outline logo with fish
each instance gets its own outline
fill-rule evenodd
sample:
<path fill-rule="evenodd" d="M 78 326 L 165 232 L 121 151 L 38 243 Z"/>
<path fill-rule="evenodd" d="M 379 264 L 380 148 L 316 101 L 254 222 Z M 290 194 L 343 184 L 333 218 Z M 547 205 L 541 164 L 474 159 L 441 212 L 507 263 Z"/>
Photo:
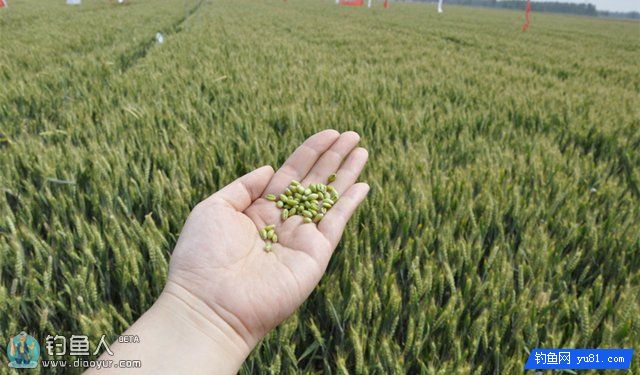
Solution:
<path fill-rule="evenodd" d="M 40 348 L 39 344 L 35 338 L 23 331 L 12 338 L 7 347 L 7 356 L 9 359 L 9 367 L 14 368 L 33 368 L 37 367 L 40 354 Z"/>

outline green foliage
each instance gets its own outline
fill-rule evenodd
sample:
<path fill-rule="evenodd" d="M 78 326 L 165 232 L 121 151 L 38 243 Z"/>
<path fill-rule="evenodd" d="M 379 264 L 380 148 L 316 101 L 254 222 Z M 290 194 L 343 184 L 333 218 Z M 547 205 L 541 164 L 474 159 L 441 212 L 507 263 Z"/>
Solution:
<path fill-rule="evenodd" d="M 176 1 L 129 0 L 125 6 L 94 0 L 75 8 L 54 1 L 18 0 L 0 15 L 0 344 L 23 329 L 42 340 L 47 334 L 88 334 L 95 343 L 103 332 L 113 339 L 153 303 L 165 280 L 170 255 L 186 216 L 194 205 L 239 175 L 265 164 L 278 165 L 305 137 L 322 128 L 359 131 L 371 157 L 362 179 L 372 184 L 371 194 L 348 227 L 322 282 L 298 312 L 270 334 L 248 359 L 241 373 L 521 373 L 528 351 L 535 347 L 640 347 L 640 53 L 636 24 L 536 14 L 529 32 L 520 33 L 521 13 L 451 7 L 441 16 L 430 6 L 396 3 L 389 9 L 346 9 L 325 1 Z M 157 31 L 164 33 L 164 45 L 153 42 Z"/>

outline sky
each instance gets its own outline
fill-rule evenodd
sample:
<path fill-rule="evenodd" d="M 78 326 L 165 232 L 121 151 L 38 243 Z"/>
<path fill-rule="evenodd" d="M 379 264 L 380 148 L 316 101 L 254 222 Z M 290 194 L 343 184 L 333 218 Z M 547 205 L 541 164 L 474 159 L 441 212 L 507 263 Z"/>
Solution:
<path fill-rule="evenodd" d="M 640 12 L 640 0 L 552 0 L 555 1 L 563 1 L 575 3 L 591 3 L 595 5 L 597 10 L 606 10 L 611 11 L 626 12 L 633 11 Z M 539 0 L 542 1 L 553 1 L 551 0 Z"/>

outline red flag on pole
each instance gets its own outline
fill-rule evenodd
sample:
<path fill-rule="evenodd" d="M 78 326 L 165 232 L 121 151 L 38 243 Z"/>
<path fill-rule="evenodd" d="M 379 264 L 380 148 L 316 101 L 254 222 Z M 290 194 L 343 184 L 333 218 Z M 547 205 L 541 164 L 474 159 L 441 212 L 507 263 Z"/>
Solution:
<path fill-rule="evenodd" d="M 384 8 L 388 8 L 389 4 L 388 6 L 388 0 L 385 0 L 384 3 Z"/>
<path fill-rule="evenodd" d="M 341 0 L 340 3 L 341 5 L 348 6 L 363 6 L 364 2 L 364 0 Z"/>
<path fill-rule="evenodd" d="M 526 31 L 529 26 L 530 19 L 529 17 L 531 10 L 531 5 L 530 0 L 527 0 L 525 12 L 525 22 L 522 27 L 522 32 Z"/>
<path fill-rule="evenodd" d="M 7 4 L 6 0 L 0 0 L 0 8 L 3 8 L 7 6 Z"/>

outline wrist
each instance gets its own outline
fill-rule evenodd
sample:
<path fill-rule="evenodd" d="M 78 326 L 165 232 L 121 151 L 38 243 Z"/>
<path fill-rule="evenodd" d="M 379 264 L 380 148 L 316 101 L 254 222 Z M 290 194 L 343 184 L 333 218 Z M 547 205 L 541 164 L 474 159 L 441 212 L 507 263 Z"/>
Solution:
<path fill-rule="evenodd" d="M 153 312 L 158 318 L 172 333 L 181 347 L 176 352 L 195 351 L 194 356 L 199 357 L 201 361 L 189 363 L 189 368 L 195 367 L 195 363 L 206 362 L 201 369 L 212 367 L 213 373 L 236 373 L 255 345 L 249 343 L 227 323 L 224 319 L 201 300 L 188 291 L 172 281 L 168 281 L 162 293 L 152 308 Z"/>
<path fill-rule="evenodd" d="M 100 359 L 110 360 L 117 364 L 119 360 L 139 360 L 142 368 L 146 373 L 197 374 L 236 374 L 255 345 L 249 345 L 230 325 L 203 302 L 175 283 L 168 282 L 160 296 L 151 308 L 132 325 L 124 334 L 139 336 L 140 342 L 136 344 L 116 342 L 111 346 L 112 354 L 104 352 Z M 120 373 L 116 367 L 100 369 L 100 373 Z M 96 373 L 98 371 L 90 370 L 86 373 Z"/>

